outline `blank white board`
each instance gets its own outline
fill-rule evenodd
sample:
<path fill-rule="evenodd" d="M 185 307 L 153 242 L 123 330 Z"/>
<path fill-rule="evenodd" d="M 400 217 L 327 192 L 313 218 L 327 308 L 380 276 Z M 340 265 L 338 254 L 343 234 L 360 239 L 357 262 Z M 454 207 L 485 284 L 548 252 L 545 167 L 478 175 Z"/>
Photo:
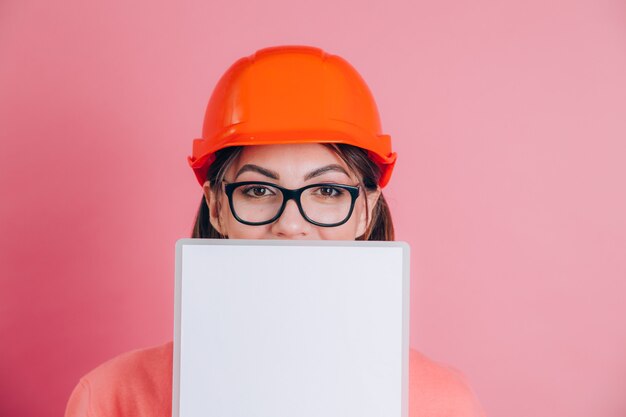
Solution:
<path fill-rule="evenodd" d="M 180 239 L 176 248 L 176 295 L 173 398 L 173 417 L 408 417 L 409 256 L 407 243 L 401 242 L 293 241 Z"/>

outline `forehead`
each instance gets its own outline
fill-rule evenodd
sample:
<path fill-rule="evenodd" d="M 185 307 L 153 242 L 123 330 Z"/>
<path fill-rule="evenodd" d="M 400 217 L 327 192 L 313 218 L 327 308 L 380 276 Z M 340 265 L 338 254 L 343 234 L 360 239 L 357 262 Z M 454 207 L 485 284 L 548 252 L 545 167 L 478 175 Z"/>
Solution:
<path fill-rule="evenodd" d="M 352 173 L 351 169 L 333 149 L 321 144 L 313 143 L 311 144 L 289 144 L 245 146 L 242 151 L 238 159 L 231 168 L 236 172 L 243 166 L 247 164 L 254 164 L 277 172 L 282 175 L 293 175 L 300 176 L 313 170 L 325 166 L 333 164 L 339 165 L 344 168 L 347 172 Z"/>

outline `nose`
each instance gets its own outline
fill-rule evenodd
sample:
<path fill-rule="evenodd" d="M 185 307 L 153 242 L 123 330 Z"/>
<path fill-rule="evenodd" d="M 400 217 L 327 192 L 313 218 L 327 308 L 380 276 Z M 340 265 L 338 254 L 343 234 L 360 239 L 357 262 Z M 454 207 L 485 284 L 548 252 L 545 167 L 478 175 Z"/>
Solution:
<path fill-rule="evenodd" d="M 271 231 L 277 239 L 302 239 L 307 238 L 310 234 L 311 225 L 301 214 L 295 201 L 291 200 L 286 203 L 284 211 L 281 215 L 275 222 L 271 224 Z"/>

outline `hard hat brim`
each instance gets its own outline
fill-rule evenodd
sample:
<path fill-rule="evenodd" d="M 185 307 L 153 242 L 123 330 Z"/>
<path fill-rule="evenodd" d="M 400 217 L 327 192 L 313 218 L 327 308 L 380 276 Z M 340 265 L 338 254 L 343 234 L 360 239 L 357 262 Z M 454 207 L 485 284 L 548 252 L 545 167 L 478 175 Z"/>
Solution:
<path fill-rule="evenodd" d="M 366 148 L 363 145 L 364 141 L 362 136 L 357 138 L 349 133 L 344 131 L 312 130 L 302 130 L 246 133 L 242 132 L 226 132 L 220 137 L 209 140 L 203 138 L 195 139 L 193 143 L 193 155 L 188 157 L 188 161 L 196 176 L 198 182 L 202 185 L 206 180 L 208 169 L 215 159 L 215 152 L 226 147 L 283 144 L 320 143 L 342 143 L 362 148 L 368 151 L 368 155 L 381 168 L 381 176 L 379 180 L 379 187 L 384 187 L 389 181 L 397 156 L 395 152 L 391 152 L 390 139 L 389 135 L 376 135 L 368 140 L 374 146 Z"/>

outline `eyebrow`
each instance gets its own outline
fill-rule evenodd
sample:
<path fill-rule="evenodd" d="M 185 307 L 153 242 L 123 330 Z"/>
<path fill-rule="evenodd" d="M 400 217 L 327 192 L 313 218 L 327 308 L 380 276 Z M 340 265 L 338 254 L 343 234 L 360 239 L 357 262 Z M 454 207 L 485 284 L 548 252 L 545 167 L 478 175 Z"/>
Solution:
<path fill-rule="evenodd" d="M 256 172 L 267 177 L 274 179 L 279 179 L 279 175 L 275 172 L 261 167 L 257 165 L 251 164 L 247 164 L 240 168 L 235 177 L 235 180 L 242 174 L 246 172 Z"/>
<path fill-rule="evenodd" d="M 256 172 L 269 178 L 275 179 L 279 179 L 279 175 L 274 171 L 264 168 L 254 164 L 247 164 L 240 168 L 235 177 L 235 180 L 242 174 L 246 172 Z M 339 172 L 344 174 L 349 177 L 349 175 L 345 169 L 339 165 L 335 164 L 331 164 L 326 166 L 318 168 L 308 173 L 304 176 L 304 180 L 306 181 L 323 174 L 327 172 Z"/>
<path fill-rule="evenodd" d="M 321 175 L 327 172 L 339 172 L 344 174 L 349 177 L 349 175 L 344 168 L 339 165 L 335 164 L 331 164 L 314 170 L 309 173 L 305 175 L 304 179 L 305 181 Z"/>

